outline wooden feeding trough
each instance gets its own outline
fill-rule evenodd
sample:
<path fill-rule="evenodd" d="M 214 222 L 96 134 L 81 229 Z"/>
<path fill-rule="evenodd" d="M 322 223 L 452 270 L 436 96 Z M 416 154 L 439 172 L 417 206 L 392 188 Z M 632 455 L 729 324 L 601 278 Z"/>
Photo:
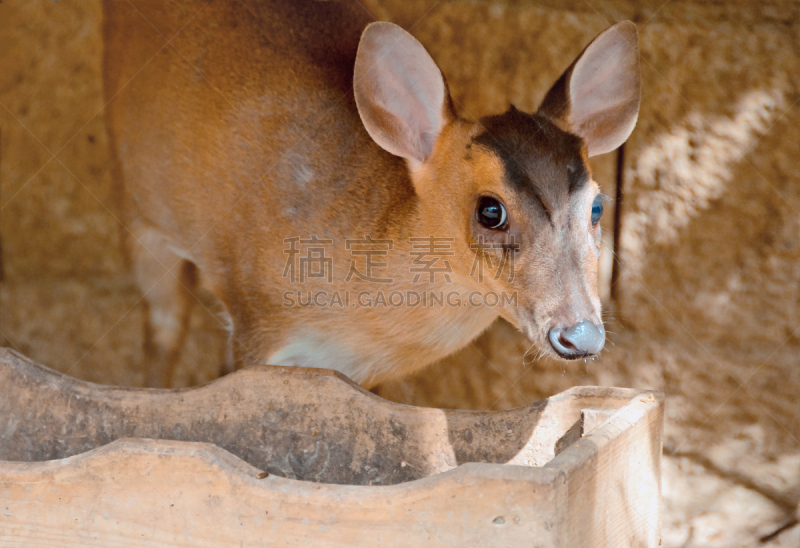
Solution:
<path fill-rule="evenodd" d="M 0 348 L 0 544 L 76 546 L 417 546 L 656 547 L 660 541 L 660 462 L 664 403 L 661 394 L 631 389 L 579 387 L 524 408 L 494 413 L 416 408 L 388 402 L 359 388 L 345 377 L 329 370 L 271 367 L 249 368 L 200 387 L 182 390 L 123 389 L 82 382 L 47 369 L 10 350 Z"/>

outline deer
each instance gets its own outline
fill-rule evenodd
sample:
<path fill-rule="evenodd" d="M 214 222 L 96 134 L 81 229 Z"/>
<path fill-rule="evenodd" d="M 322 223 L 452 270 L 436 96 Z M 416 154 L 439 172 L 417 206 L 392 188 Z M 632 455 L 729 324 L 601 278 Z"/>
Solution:
<path fill-rule="evenodd" d="M 335 369 L 366 389 L 410 374 L 463 348 L 501 317 L 517 328 L 544 354 L 563 361 L 598 356 L 606 339 L 597 288 L 603 199 L 587 159 L 616 149 L 630 136 L 639 115 L 640 83 L 637 28 L 629 20 L 613 25 L 590 42 L 553 85 L 534 113 L 516 109 L 474 120 L 459 112 L 441 70 L 421 43 L 399 26 L 376 20 L 357 2 L 276 1 L 182 2 L 104 0 L 104 87 L 126 255 L 144 303 L 145 382 L 148 387 L 169 387 L 189 329 L 189 319 L 199 287 L 211 292 L 220 302 L 227 343 L 220 374 L 255 364 Z M 504 306 L 494 306 L 497 294 L 507 298 Z"/>

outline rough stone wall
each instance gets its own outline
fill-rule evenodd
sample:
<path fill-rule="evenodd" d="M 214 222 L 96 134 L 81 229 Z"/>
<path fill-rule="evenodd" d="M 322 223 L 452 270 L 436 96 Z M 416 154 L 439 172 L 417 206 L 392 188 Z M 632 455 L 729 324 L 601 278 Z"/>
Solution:
<path fill-rule="evenodd" d="M 620 276 L 608 305 L 609 349 L 598 362 L 560 364 L 535 358 L 523 336 L 501 322 L 463 351 L 408 380 L 380 387 L 381 396 L 418 405 L 498 409 L 522 405 L 580 383 L 659 388 L 669 395 L 664 467 L 664 546 L 748 546 L 791 520 L 800 499 L 800 367 L 797 363 L 800 340 L 800 6 L 796 2 L 567 0 L 461 2 L 453 0 L 368 2 L 378 17 L 400 23 L 422 41 L 443 69 L 458 107 L 472 118 L 506 109 L 509 103 L 533 111 L 551 83 L 593 37 L 613 22 L 629 18 L 639 24 L 644 99 L 639 122 L 625 149 L 620 226 L 612 227 L 613 214 L 604 216 L 607 243 L 616 228 L 620 236 Z M 4 279 L 0 285 L 0 341 L 50 366 L 88 380 L 125 385 L 141 385 L 141 306 L 120 254 L 101 85 L 101 1 L 1 1 L 0 6 L 0 239 Z M 193 331 L 178 374 L 182 386 L 213 379 L 221 341 L 215 328 L 213 301 L 204 296 L 192 319 Z M 594 160 L 595 176 L 607 195 L 615 195 L 616 154 Z M 772 546 L 798 546 L 800 526 L 773 538 Z"/>
<path fill-rule="evenodd" d="M 0 3 L 0 292 L 0 345 L 13 347 L 43 363 L 87 380 L 124 385 L 142 385 L 142 313 L 139 294 L 132 284 L 121 252 L 117 202 L 118 187 L 113 184 L 102 85 L 102 1 L 38 1 L 6 0 Z M 208 357 L 219 355 L 212 301 L 205 295 L 192 320 L 195 329 L 182 364 L 180 383 L 187 384 L 211 380 L 217 367 Z"/>
<path fill-rule="evenodd" d="M 0 115 L 2 138 L 2 178 L 0 230 L 3 245 L 5 274 L 12 280 L 46 275 L 86 277 L 118 275 L 122 272 L 113 204 L 107 135 L 103 112 L 103 95 L 101 82 L 102 38 L 99 32 L 102 16 L 100 2 L 3 2 L 0 8 Z"/>

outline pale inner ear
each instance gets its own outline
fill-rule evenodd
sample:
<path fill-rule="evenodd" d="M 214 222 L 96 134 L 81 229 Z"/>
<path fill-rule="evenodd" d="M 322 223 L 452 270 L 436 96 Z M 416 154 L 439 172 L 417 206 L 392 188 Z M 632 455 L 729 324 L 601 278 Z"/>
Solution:
<path fill-rule="evenodd" d="M 570 129 L 586 141 L 589 157 L 616 149 L 625 141 L 633 130 L 637 119 L 640 99 L 640 84 L 637 31 L 634 23 L 622 22 L 607 30 L 590 44 L 574 65 L 569 84 L 570 106 Z"/>
<path fill-rule="evenodd" d="M 593 156 L 609 152 L 623 144 L 632 131 L 637 120 L 640 100 L 640 78 L 637 28 L 633 23 L 626 21 L 613 26 L 601 34 L 587 47 L 550 90 L 540 106 L 539 112 L 547 116 L 563 129 L 581 137 L 586 144 L 588 155 Z"/>
<path fill-rule="evenodd" d="M 369 25 L 362 35 L 357 54 L 354 73 L 354 92 L 359 113 L 366 129 L 375 142 L 390 153 L 405 158 L 414 170 L 429 158 L 435 143 L 446 121 L 446 111 L 447 91 L 441 72 L 422 45 L 408 33 L 392 23 L 378 22 Z"/>

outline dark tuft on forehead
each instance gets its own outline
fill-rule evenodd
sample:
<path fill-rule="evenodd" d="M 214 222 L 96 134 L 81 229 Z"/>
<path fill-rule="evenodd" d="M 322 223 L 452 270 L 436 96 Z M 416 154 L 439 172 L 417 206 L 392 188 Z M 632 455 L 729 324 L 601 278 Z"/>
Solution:
<path fill-rule="evenodd" d="M 507 177 L 507 183 L 518 191 L 531 195 L 541 202 L 545 209 L 562 195 L 573 193 L 589 182 L 590 178 L 581 138 L 562 130 L 542 115 L 526 113 L 518 110 L 512 105 L 508 111 L 502 114 L 484 118 L 480 121 L 485 131 L 473 138 L 473 142 L 483 146 L 494 152 L 503 162 Z"/>

